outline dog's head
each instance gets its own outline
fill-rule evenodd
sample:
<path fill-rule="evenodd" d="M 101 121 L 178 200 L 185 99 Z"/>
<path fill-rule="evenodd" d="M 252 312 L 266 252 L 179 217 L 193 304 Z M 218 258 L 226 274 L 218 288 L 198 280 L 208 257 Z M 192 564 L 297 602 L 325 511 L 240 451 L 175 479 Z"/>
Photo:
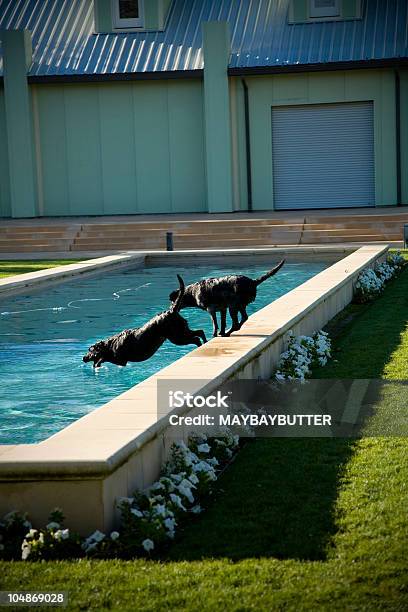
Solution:
<path fill-rule="evenodd" d="M 96 368 L 100 367 L 103 362 L 108 360 L 111 351 L 107 342 L 105 341 L 100 341 L 93 345 L 88 349 L 88 353 L 83 357 L 83 362 L 86 363 L 93 361 L 93 367 Z"/>

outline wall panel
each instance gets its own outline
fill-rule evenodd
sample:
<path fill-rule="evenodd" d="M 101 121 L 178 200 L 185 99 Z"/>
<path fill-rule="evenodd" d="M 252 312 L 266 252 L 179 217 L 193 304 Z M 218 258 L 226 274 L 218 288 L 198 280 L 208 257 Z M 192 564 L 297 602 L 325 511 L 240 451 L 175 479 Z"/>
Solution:
<path fill-rule="evenodd" d="M 148 213 L 193 212 L 206 211 L 202 85 L 199 80 L 189 81 L 172 81 L 119 83 L 49 85 L 38 86 L 38 119 L 45 215 L 91 215 Z"/>

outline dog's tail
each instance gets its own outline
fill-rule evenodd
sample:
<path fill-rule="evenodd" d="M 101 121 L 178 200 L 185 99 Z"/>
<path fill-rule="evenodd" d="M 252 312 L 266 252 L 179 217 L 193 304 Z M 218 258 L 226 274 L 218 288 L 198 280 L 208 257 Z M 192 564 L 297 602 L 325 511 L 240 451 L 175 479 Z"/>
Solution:
<path fill-rule="evenodd" d="M 255 282 L 257 286 L 262 283 L 269 278 L 277 273 L 284 264 L 286 260 L 281 260 L 273 269 L 256 279 L 254 279 L 254 283 Z"/>
<path fill-rule="evenodd" d="M 181 276 L 177 274 L 177 276 L 179 283 L 179 288 L 178 295 L 171 308 L 172 313 L 173 312 L 179 312 L 181 308 L 181 305 L 185 289 L 185 285 L 183 280 Z"/>

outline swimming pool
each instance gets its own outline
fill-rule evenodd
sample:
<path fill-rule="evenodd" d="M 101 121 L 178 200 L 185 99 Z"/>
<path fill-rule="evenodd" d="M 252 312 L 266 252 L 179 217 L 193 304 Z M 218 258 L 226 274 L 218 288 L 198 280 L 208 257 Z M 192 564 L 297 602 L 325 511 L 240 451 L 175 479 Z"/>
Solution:
<path fill-rule="evenodd" d="M 187 284 L 204 277 L 235 273 L 256 277 L 267 270 L 267 266 L 235 267 L 210 265 L 172 269 L 168 267 L 145 268 L 108 273 L 90 278 L 77 279 L 24 296 L 17 296 L 0 301 L 0 444 L 34 443 L 44 439 L 196 348 L 192 345 L 181 347 L 166 342 L 152 358 L 146 362 L 129 364 L 125 369 L 107 363 L 97 370 L 82 362 L 82 357 L 92 343 L 126 328 L 139 326 L 168 306 L 168 295 L 177 285 L 176 272 L 181 274 Z M 287 263 L 277 276 L 260 285 L 256 302 L 248 307 L 248 314 L 251 314 L 328 267 L 322 263 L 292 264 Z M 194 309 L 186 309 L 181 312 L 190 322 L 191 327 L 204 329 L 209 339 L 212 334 L 211 318 L 205 313 Z"/>

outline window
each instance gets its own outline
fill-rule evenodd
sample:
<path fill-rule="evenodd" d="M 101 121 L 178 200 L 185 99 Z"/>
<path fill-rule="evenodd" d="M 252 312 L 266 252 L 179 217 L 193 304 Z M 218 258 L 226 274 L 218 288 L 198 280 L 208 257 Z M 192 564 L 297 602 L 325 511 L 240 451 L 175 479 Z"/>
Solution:
<path fill-rule="evenodd" d="M 143 27 L 143 11 L 142 0 L 112 0 L 112 8 L 113 26 L 117 29 L 126 29 Z"/>
<path fill-rule="evenodd" d="M 340 14 L 340 4 L 339 0 L 310 0 L 310 17 L 338 17 Z"/>

